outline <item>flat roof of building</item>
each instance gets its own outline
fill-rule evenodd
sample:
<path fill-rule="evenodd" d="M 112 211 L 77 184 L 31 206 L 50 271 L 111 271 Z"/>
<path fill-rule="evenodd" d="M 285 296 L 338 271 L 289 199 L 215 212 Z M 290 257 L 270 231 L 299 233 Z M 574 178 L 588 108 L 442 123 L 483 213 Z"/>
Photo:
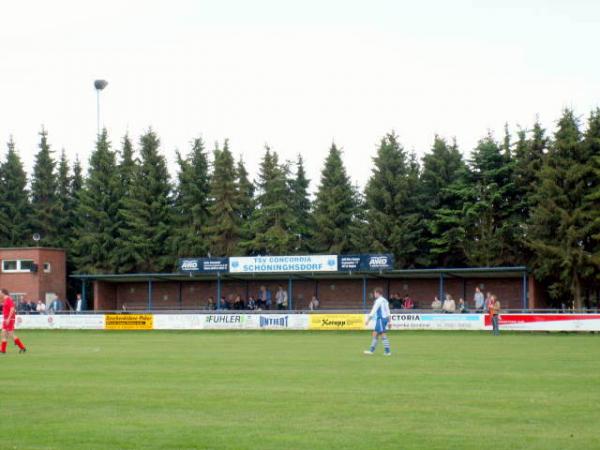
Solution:
<path fill-rule="evenodd" d="M 45 247 L 36 246 L 32 247 L 0 247 L 0 251 L 13 251 L 32 250 L 56 251 L 66 252 L 67 251 L 63 248 L 53 247 Z"/>
<path fill-rule="evenodd" d="M 84 281 L 129 282 L 156 281 L 173 281 L 177 282 L 190 281 L 212 281 L 220 279 L 221 281 L 284 280 L 292 279 L 296 280 L 357 279 L 404 279 L 413 278 L 433 279 L 442 276 L 450 278 L 519 278 L 528 273 L 527 266 L 515 266 L 513 267 L 486 267 L 454 268 L 404 269 L 376 272 L 349 272 L 345 271 L 329 272 L 298 272 L 276 273 L 231 273 L 227 272 L 219 273 L 151 273 L 116 274 L 74 274 L 70 277 Z"/>

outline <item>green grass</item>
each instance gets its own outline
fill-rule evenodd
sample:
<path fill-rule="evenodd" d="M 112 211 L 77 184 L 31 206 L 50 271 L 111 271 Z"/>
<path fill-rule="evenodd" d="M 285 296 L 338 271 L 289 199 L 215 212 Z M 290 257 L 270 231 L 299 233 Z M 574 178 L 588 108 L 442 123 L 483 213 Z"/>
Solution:
<path fill-rule="evenodd" d="M 234 449 L 493 449 L 539 449 L 600 448 L 600 336 L 587 334 L 505 334 L 498 338 L 476 332 L 390 332 L 394 355 L 390 357 L 361 355 L 369 340 L 368 332 L 115 332 L 22 331 L 20 335 L 31 351 L 19 356 L 13 346 L 0 360 L 0 448 L 34 449 L 187 448 Z"/>

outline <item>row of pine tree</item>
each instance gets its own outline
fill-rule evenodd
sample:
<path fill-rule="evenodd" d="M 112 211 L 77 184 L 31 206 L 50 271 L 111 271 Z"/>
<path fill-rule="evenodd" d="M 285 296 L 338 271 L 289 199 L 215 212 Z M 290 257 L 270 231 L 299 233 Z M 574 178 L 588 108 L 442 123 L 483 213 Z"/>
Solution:
<path fill-rule="evenodd" d="M 570 110 L 564 111 L 552 136 L 536 122 L 530 130 L 520 129 L 514 142 L 507 128 L 500 142 L 489 132 L 466 159 L 455 143 L 438 136 L 421 161 L 405 150 L 394 132 L 382 138 L 364 192 L 352 183 L 345 170 L 342 151 L 333 143 L 326 157 L 315 196 L 311 194 L 301 155 L 295 162 L 281 161 L 277 153 L 266 147 L 255 182 L 251 180 L 242 160 L 235 160 L 226 141 L 216 145 L 210 157 L 201 138 L 194 140 L 187 155 L 177 154 L 178 171 L 175 180 L 171 180 L 157 134 L 151 130 L 142 135 L 136 148 L 127 136 L 115 147 L 104 130 L 99 136 L 84 177 L 79 160 L 70 165 L 63 151 L 57 162 L 50 147 L 46 131 L 42 130 L 32 175 L 29 181 L 12 139 L 0 168 L 0 246 L 32 245 L 31 234 L 40 233 L 42 245 L 68 248 L 70 270 L 86 274 L 172 271 L 178 256 L 378 252 L 393 252 L 398 268 L 465 266 L 529 265 L 556 301 L 574 300 L 579 307 L 585 290 L 596 289 L 600 280 L 600 109 L 591 112 L 585 124 Z"/>

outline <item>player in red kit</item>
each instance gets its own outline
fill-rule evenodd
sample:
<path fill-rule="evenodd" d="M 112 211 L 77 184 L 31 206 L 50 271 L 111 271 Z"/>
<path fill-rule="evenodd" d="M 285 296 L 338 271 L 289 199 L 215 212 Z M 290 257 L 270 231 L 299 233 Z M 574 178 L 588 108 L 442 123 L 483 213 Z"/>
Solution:
<path fill-rule="evenodd" d="M 6 289 L 0 289 L 0 296 L 3 301 L 3 316 L 1 340 L 0 351 L 1 354 L 6 354 L 7 340 L 9 336 L 13 339 L 15 344 L 20 348 L 19 353 L 23 353 L 26 352 L 26 348 L 18 337 L 14 333 L 16 314 L 16 310 L 14 302 Z"/>

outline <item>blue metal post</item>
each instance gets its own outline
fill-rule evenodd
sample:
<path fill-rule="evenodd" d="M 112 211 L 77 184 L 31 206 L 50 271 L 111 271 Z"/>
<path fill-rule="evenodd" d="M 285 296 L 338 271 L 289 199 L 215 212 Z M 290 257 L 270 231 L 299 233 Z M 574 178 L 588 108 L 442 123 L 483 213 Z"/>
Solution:
<path fill-rule="evenodd" d="M 524 272 L 522 278 L 522 301 L 523 309 L 527 309 L 529 305 L 528 304 L 528 279 L 527 272 Z"/>
<path fill-rule="evenodd" d="M 440 272 L 439 283 L 439 299 L 442 303 L 444 300 L 444 293 L 445 289 L 444 282 L 444 276 L 443 272 Z"/>
<path fill-rule="evenodd" d="M 152 310 L 152 280 L 148 280 L 148 309 L 149 311 Z"/>
<path fill-rule="evenodd" d="M 220 272 L 218 272 L 217 275 L 217 309 L 220 310 L 221 308 L 221 285 Z"/>
<path fill-rule="evenodd" d="M 366 310 L 367 308 L 367 280 L 365 276 L 363 276 L 363 310 Z"/>
<path fill-rule="evenodd" d="M 290 276 L 288 279 L 288 310 L 292 310 L 292 301 L 293 303 L 292 296 L 293 291 L 292 284 L 292 279 Z"/>
<path fill-rule="evenodd" d="M 82 293 L 81 291 L 82 297 L 82 311 L 86 311 L 88 309 L 87 306 L 87 298 L 86 281 L 84 280 L 82 280 Z"/>
<path fill-rule="evenodd" d="M 178 285 L 178 297 L 179 309 L 181 310 L 183 309 L 182 298 L 182 282 L 180 281 Z"/>

